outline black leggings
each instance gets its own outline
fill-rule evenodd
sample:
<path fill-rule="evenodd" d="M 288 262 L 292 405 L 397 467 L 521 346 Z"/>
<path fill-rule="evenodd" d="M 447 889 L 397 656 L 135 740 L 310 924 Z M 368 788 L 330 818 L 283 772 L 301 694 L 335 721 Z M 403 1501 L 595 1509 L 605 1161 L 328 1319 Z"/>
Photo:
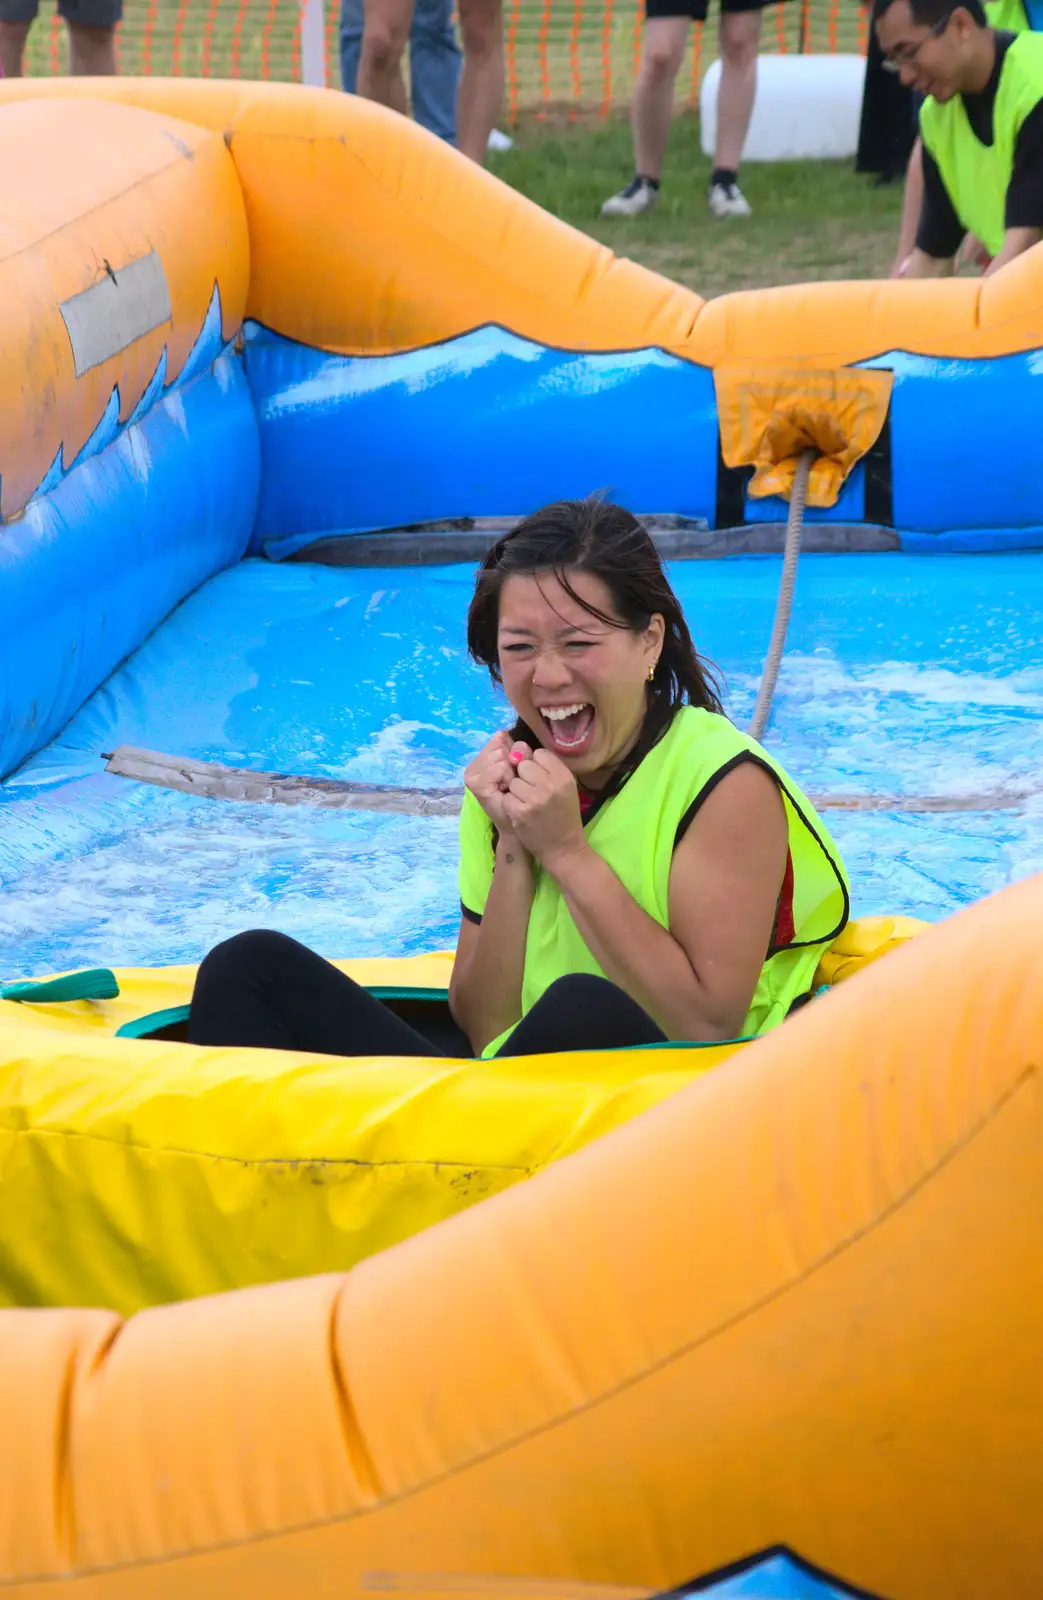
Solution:
<path fill-rule="evenodd" d="M 188 1027 L 189 1042 L 202 1045 L 259 1047 L 348 1056 L 379 1055 L 470 1058 L 474 1051 L 461 1029 L 442 1021 L 437 1030 L 413 1026 L 320 956 L 293 939 L 276 932 L 258 930 L 240 934 L 215 947 L 202 962 L 197 975 Z M 575 973 L 552 984 L 514 1030 L 497 1054 L 509 1056 L 663 1043 L 665 1036 L 644 1010 L 607 979 Z"/>

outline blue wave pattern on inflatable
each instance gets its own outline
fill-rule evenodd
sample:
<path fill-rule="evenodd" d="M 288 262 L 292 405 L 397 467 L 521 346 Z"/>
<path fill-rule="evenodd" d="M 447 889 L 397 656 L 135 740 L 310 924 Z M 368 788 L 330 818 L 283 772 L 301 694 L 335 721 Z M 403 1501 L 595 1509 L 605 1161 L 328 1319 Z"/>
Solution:
<path fill-rule="evenodd" d="M 118 385 L 114 386 L 102 416 L 88 439 L 68 467 L 64 462 L 64 443 L 60 448 L 35 493 L 34 499 L 50 493 L 72 471 L 107 448 L 122 434 L 142 420 L 157 402 L 164 391 L 168 363 L 165 345 L 153 375 L 133 411 L 125 422 L 120 423 L 121 399 Z M 222 313 L 219 288 L 216 283 L 203 325 L 188 357 L 167 392 L 185 387 L 214 363 L 223 350 Z"/>
<path fill-rule="evenodd" d="M 866 1591 L 852 1589 L 785 1551 L 774 1551 L 739 1564 L 717 1582 L 711 1577 L 671 1592 L 670 1600 L 696 1600 L 697 1595 L 709 1600 L 871 1600 Z"/>
<path fill-rule="evenodd" d="M 121 430 L 96 454 L 82 461 L 45 495 L 36 496 L 0 542 L 0 777 L 48 743 L 90 694 L 193 588 L 243 556 L 255 518 L 260 470 L 256 421 L 239 358 L 225 353 L 205 372 L 167 391 L 143 419 Z"/>
<path fill-rule="evenodd" d="M 244 331 L 246 371 L 258 411 L 264 468 L 260 509 L 251 549 L 279 560 L 324 537 L 468 517 L 517 515 L 555 498 L 606 489 L 636 512 L 679 514 L 713 528 L 717 512 L 717 416 L 712 372 L 659 349 L 594 354 L 549 349 L 491 325 L 447 343 L 381 358 L 333 356 L 248 323 Z M 893 508 L 900 546 L 912 552 L 1043 548 L 1043 497 L 1033 465 L 1040 357 L 1031 353 L 978 362 L 941 361 L 892 350 L 864 364 L 896 372 L 891 421 Z M 858 523 L 866 521 L 866 477 L 861 465 L 851 473 L 834 508 L 807 511 L 807 522 Z M 745 517 L 750 523 L 785 520 L 788 506 L 778 497 L 756 500 L 745 497 Z"/>
<path fill-rule="evenodd" d="M 244 362 L 258 412 L 264 467 L 258 522 L 251 548 L 279 560 L 320 537 L 473 516 L 521 515 L 550 500 L 606 489 L 631 509 L 704 518 L 713 515 L 717 466 L 716 408 L 712 373 L 659 350 L 594 354 L 545 348 L 493 325 L 444 344 L 384 357 L 345 357 L 324 353 L 248 323 L 244 331 Z"/>
<path fill-rule="evenodd" d="M 894 370 L 896 376 L 890 416 L 894 520 L 903 548 L 912 552 L 1036 549 L 1043 547 L 1043 490 L 1039 470 L 1039 418 L 1043 401 L 1043 354 L 1033 351 L 980 361 L 940 359 L 894 350 L 863 365 Z"/>

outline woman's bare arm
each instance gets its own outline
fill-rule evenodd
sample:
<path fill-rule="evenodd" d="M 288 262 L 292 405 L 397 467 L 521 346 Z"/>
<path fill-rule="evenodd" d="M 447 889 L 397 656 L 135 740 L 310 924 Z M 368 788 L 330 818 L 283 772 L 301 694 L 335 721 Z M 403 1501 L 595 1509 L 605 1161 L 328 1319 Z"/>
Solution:
<path fill-rule="evenodd" d="M 753 762 L 741 764 L 718 783 L 696 815 L 675 853 L 670 880 L 669 931 L 644 912 L 603 859 L 587 845 L 544 862 L 565 898 L 582 936 L 608 977 L 646 1009 L 671 1039 L 711 1040 L 735 1037 L 742 1028 L 768 950 L 787 860 L 788 832 L 782 799 L 774 779 Z"/>
<path fill-rule="evenodd" d="M 464 918 L 461 922 L 449 995 L 451 1014 L 469 1038 L 476 1054 L 521 1017 L 521 1000 L 527 930 L 534 891 L 534 879 L 531 856 L 511 834 L 501 835 L 496 848 L 495 870 L 480 925 Z"/>

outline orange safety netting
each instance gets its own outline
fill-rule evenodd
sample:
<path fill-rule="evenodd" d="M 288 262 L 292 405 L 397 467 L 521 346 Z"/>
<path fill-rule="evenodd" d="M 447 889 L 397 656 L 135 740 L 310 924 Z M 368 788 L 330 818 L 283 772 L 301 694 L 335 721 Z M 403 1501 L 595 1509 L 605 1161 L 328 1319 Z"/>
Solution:
<path fill-rule="evenodd" d="M 641 49 L 643 7 L 635 0 L 503 0 L 507 57 L 507 121 L 525 113 L 603 115 L 628 106 Z M 301 76 L 301 17 L 296 0 L 125 0 L 125 18 L 117 37 L 121 73 L 295 80 Z M 865 52 L 867 8 L 853 0 L 789 0 L 766 11 L 763 38 L 765 50 L 784 52 Z M 26 69 L 36 75 L 67 71 L 64 31 L 48 0 L 30 36 Z M 709 26 L 693 28 L 688 62 L 679 79 L 679 102 L 695 103 L 703 73 L 716 55 L 716 31 L 712 14 Z M 329 85 L 339 86 L 338 36 L 339 0 L 326 0 L 324 27 Z"/>

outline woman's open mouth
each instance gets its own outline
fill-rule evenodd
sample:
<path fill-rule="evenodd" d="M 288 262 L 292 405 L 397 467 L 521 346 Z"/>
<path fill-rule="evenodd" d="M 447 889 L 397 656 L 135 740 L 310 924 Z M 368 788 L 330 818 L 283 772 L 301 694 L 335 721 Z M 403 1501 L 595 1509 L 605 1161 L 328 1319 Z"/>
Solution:
<path fill-rule="evenodd" d="M 592 739 L 596 716 L 593 706 L 585 702 L 577 702 L 567 705 L 540 708 L 540 716 L 549 736 L 549 743 L 557 754 L 573 756 L 584 753 Z"/>

